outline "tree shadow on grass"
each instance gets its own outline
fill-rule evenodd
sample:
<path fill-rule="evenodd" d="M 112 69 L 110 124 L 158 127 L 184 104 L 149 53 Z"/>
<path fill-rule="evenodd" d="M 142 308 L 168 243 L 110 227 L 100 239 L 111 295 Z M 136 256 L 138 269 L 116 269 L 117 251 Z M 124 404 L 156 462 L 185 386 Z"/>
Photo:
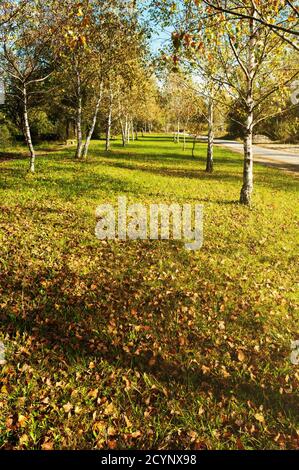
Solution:
<path fill-rule="evenodd" d="M 31 358 L 34 363 L 34 353 L 40 360 L 40 355 L 54 353 L 53 362 L 57 356 L 66 364 L 92 359 L 103 360 L 118 368 L 138 370 L 141 374 L 145 372 L 173 388 L 177 385 L 185 388 L 186 393 L 210 392 L 218 399 L 234 397 L 245 403 L 250 400 L 257 408 L 262 405 L 274 413 L 284 412 L 295 418 L 296 406 L 293 395 L 280 394 L 280 383 L 274 382 L 264 389 L 256 380 L 231 375 L 225 378 L 221 376 L 221 358 L 226 352 L 225 343 L 216 344 L 215 339 L 221 339 L 221 331 L 213 338 L 204 334 L 202 328 L 209 321 L 206 317 L 208 311 L 207 298 L 203 288 L 197 291 L 201 314 L 197 313 L 198 326 L 189 327 L 189 321 L 195 317 L 187 308 L 191 306 L 190 293 L 173 282 L 148 283 L 147 278 L 152 271 L 153 263 L 161 257 L 161 246 L 157 243 L 139 242 L 132 258 L 132 251 L 124 255 L 121 273 L 113 260 L 114 256 L 109 244 L 104 245 L 105 258 L 111 263 L 103 262 L 87 274 L 77 272 L 66 264 L 62 268 L 28 269 L 21 279 L 13 269 L 2 276 L 2 288 L 7 292 L 14 292 L 14 298 L 22 307 L 17 314 L 13 308 L 0 306 L 2 331 L 14 336 L 26 332 L 33 337 L 35 348 Z M 189 265 L 189 254 L 176 244 L 168 242 L 162 248 L 168 256 L 181 260 L 182 265 Z M 218 355 L 219 367 L 204 374 L 200 364 L 191 360 L 194 355 L 201 354 L 205 365 L 208 357 Z M 96 250 L 91 247 L 88 255 L 96 255 Z M 259 361 L 267 365 L 267 360 L 260 357 Z M 244 330 L 244 338 L 248 333 L 247 326 Z"/>
<path fill-rule="evenodd" d="M 204 179 L 208 180 L 221 179 L 236 181 L 236 175 L 232 174 L 222 173 L 208 173 L 203 170 L 199 169 L 187 169 L 171 167 L 162 167 L 146 166 L 129 164 L 120 162 L 118 163 L 110 163 L 109 161 L 108 166 L 112 166 L 117 168 L 121 168 L 129 170 L 138 171 L 155 174 L 155 175 L 175 178 L 194 179 L 202 180 Z"/>
<path fill-rule="evenodd" d="M 118 168 L 122 168 L 126 170 L 139 171 L 156 175 L 174 178 L 191 179 L 210 181 L 226 181 L 234 183 L 238 181 L 242 184 L 242 172 L 236 164 L 236 162 L 231 162 L 231 165 L 235 166 L 236 172 L 228 173 L 222 171 L 221 164 L 228 164 L 225 158 L 222 162 L 217 160 L 217 165 L 215 171 L 212 173 L 207 173 L 204 169 L 194 168 L 196 169 L 171 167 L 168 166 L 160 167 L 149 165 L 134 165 L 133 160 L 130 158 L 128 163 L 120 162 L 106 162 L 107 165 Z M 265 169 L 260 166 L 256 172 L 256 184 L 264 186 L 268 186 L 274 189 L 293 191 L 298 191 L 298 180 L 290 175 L 286 175 L 279 172 L 272 172 L 271 168 Z"/>
<path fill-rule="evenodd" d="M 78 175 L 75 170 L 71 169 L 65 172 L 65 176 L 60 176 L 60 173 L 59 168 L 51 168 L 53 175 L 52 177 L 46 176 L 43 172 L 27 179 L 27 175 L 22 169 L 0 168 L 0 175 L 5 175 L 0 180 L 0 189 L 6 190 L 13 189 L 17 186 L 21 189 L 28 190 L 30 189 L 46 191 L 50 194 L 54 192 L 56 196 L 66 201 L 80 197 L 87 197 L 90 199 L 95 199 L 99 197 L 99 193 L 115 194 L 122 193 L 122 194 L 134 192 L 137 194 L 141 191 L 139 185 L 135 182 L 127 182 L 123 179 L 114 177 L 107 175 L 100 175 L 93 173 L 81 173 Z"/>
<path fill-rule="evenodd" d="M 29 158 L 25 151 L 20 152 L 12 151 L 9 151 L 5 152 L 0 152 L 0 163 L 5 161 L 16 160 L 24 160 Z"/>

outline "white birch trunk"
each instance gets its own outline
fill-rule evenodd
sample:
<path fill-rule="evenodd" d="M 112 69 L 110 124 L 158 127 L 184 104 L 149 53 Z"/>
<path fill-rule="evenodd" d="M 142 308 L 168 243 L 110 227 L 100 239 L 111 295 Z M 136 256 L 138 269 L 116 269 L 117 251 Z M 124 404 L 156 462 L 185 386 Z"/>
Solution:
<path fill-rule="evenodd" d="M 27 143 L 30 153 L 30 162 L 29 171 L 32 173 L 36 172 L 35 171 L 35 151 L 33 146 L 30 127 L 28 115 L 28 101 L 26 85 L 24 83 L 23 88 L 24 112 L 23 116 L 24 118 L 24 126 L 26 143 Z"/>
<path fill-rule="evenodd" d="M 128 116 L 126 116 L 126 140 L 129 145 L 130 142 L 130 123 L 128 119 Z"/>
<path fill-rule="evenodd" d="M 255 57 L 254 53 L 256 42 L 254 27 L 255 24 L 253 19 L 250 19 L 250 37 L 248 49 L 248 66 L 247 68 L 248 74 L 246 78 L 247 87 L 246 102 L 246 122 L 244 142 L 244 153 L 243 176 L 243 184 L 240 195 L 240 203 L 247 205 L 250 205 L 253 191 L 253 150 L 252 146 L 253 126 L 253 109 L 254 105 L 253 90 L 253 84 L 255 72 Z M 255 15 L 255 10 L 253 10 L 253 16 Z"/>
<path fill-rule="evenodd" d="M 109 151 L 111 146 L 111 135 L 112 117 L 112 113 L 113 97 L 111 88 L 110 87 L 109 102 L 109 108 L 107 121 L 106 136 L 106 151 Z"/>
<path fill-rule="evenodd" d="M 125 144 L 129 143 L 128 142 L 128 123 L 127 114 L 125 117 L 125 121 L 124 132 Z"/>
<path fill-rule="evenodd" d="M 122 140 L 122 144 L 124 148 L 126 144 L 125 126 L 124 128 L 124 125 L 123 120 L 121 118 L 119 119 L 121 128 Z"/>
<path fill-rule="evenodd" d="M 213 155 L 214 133 L 214 106 L 213 99 L 211 98 L 209 99 L 208 112 L 208 140 L 207 153 L 206 168 L 206 172 L 212 173 L 213 171 Z"/>
<path fill-rule="evenodd" d="M 253 151 L 252 147 L 253 125 L 253 115 L 252 111 L 247 114 L 245 134 L 244 141 L 244 153 L 243 176 L 243 184 L 240 195 L 240 203 L 247 205 L 251 205 L 251 200 L 253 189 Z"/>
<path fill-rule="evenodd" d="M 82 133 L 82 99 L 81 80 L 80 73 L 77 67 L 76 71 L 77 77 L 77 110 L 76 125 L 77 143 L 77 147 L 75 157 L 79 159 L 81 158 L 82 154 L 82 146 L 83 142 Z"/>
<path fill-rule="evenodd" d="M 96 124 L 99 110 L 102 99 L 103 86 L 102 82 L 100 86 L 100 91 L 99 95 L 94 112 L 92 123 L 90 128 L 84 145 L 83 154 L 83 158 L 87 160 L 88 151 L 90 143 Z"/>

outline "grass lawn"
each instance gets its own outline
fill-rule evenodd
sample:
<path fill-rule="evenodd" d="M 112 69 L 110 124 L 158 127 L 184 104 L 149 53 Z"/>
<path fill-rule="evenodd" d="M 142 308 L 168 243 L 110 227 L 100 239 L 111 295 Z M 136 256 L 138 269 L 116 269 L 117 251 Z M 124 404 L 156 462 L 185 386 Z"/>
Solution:
<path fill-rule="evenodd" d="M 242 156 L 220 148 L 215 148 L 215 171 L 212 176 L 205 173 L 205 144 L 198 144 L 195 158 L 191 157 L 191 141 L 185 152 L 167 136 L 149 135 L 123 149 L 118 141 L 113 143 L 111 153 L 105 153 L 103 143 L 93 142 L 88 163 L 77 162 L 72 159 L 72 149 L 61 148 L 37 158 L 36 175 L 27 176 L 28 160 L 17 158 L 0 162 L 0 321 L 0 339 L 5 343 L 7 364 L 1 366 L 0 407 L 0 447 L 7 449 L 127 449 L 131 448 L 190 449 L 290 449 L 298 447 L 298 367 L 290 362 L 291 341 L 299 338 L 295 283 L 298 218 L 295 176 L 256 164 L 254 206 L 250 209 L 237 204 L 242 180 Z M 103 202 L 116 202 L 119 195 L 126 195 L 129 202 L 155 203 L 159 202 L 200 203 L 204 204 L 204 247 L 198 251 L 187 251 L 181 241 L 100 241 L 95 238 L 95 208 Z M 16 158 L 20 155 L 16 149 L 10 149 Z"/>

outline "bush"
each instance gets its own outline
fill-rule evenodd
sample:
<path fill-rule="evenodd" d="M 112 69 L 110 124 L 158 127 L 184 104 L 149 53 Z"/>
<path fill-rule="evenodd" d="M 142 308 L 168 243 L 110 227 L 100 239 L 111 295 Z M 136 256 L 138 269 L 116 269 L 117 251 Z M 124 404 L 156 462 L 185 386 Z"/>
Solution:
<path fill-rule="evenodd" d="M 0 113 L 0 144 L 2 147 L 8 145 L 9 145 L 15 140 L 17 133 L 16 127 L 13 124 L 7 117 L 4 113 Z"/>
<path fill-rule="evenodd" d="M 0 125 L 0 142 L 1 146 L 9 145 L 12 141 L 13 140 L 12 137 L 11 133 L 7 125 L 5 124 Z"/>

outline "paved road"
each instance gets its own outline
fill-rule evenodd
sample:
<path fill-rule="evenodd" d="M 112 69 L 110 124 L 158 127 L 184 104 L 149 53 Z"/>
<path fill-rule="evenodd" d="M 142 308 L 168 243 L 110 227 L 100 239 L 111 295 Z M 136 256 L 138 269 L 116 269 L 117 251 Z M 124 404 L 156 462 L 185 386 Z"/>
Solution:
<path fill-rule="evenodd" d="M 255 161 L 263 163 L 267 165 L 295 172 L 299 172 L 299 156 L 286 151 L 277 150 L 273 149 L 265 148 L 255 145 L 253 147 L 254 159 Z M 243 153 L 243 143 L 231 140 L 215 139 L 215 144 L 235 151 L 239 153 Z M 207 137 L 203 136 L 199 138 L 207 141 Z"/>

